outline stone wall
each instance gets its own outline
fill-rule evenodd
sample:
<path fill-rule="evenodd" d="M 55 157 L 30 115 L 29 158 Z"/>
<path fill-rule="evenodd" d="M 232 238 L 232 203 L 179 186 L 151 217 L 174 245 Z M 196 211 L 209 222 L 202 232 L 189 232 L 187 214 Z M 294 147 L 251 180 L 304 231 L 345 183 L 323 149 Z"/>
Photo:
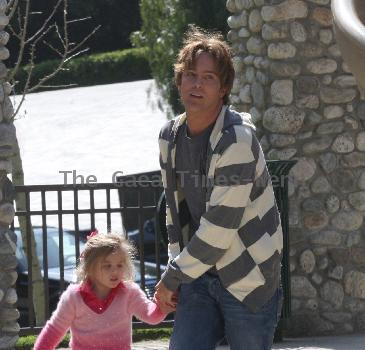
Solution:
<path fill-rule="evenodd" d="M 11 174 L 11 157 L 14 156 L 16 136 L 12 118 L 13 116 L 13 108 L 9 96 L 11 92 L 11 86 L 6 82 L 7 74 L 6 66 L 1 62 L 9 57 L 9 53 L 5 46 L 10 36 L 4 31 L 4 27 L 8 24 L 8 19 L 5 15 L 7 4 L 7 0 L 0 0 L 0 349 L 13 349 L 18 338 L 19 328 L 17 321 L 19 314 L 16 308 L 17 294 L 14 286 L 17 278 L 16 267 L 17 262 L 15 257 L 16 243 L 16 238 L 14 233 L 8 229 L 14 217 L 14 212 L 13 201 L 14 193 L 12 185 L 6 174 Z"/>
<path fill-rule="evenodd" d="M 330 5 L 330 0 L 227 0 L 227 8 L 232 14 L 228 19 L 230 30 L 228 37 L 233 47 L 236 78 L 232 92 L 231 101 L 236 109 L 251 112 L 257 127 L 262 146 L 268 159 L 298 159 L 290 174 L 290 259 L 292 302 L 292 316 L 287 332 L 291 335 L 306 335 L 365 331 L 365 231 L 364 226 L 365 198 L 365 102 L 361 101 L 354 77 L 350 73 L 335 42 Z"/>

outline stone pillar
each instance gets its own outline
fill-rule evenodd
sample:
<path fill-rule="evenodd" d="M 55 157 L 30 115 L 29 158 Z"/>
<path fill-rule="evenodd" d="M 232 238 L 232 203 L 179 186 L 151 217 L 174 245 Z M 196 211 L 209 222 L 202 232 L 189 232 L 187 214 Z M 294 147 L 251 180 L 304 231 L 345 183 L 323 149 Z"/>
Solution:
<path fill-rule="evenodd" d="M 330 0 L 227 0 L 227 8 L 233 14 L 227 19 L 231 29 L 228 36 L 233 46 L 236 75 L 231 100 L 236 109 L 250 112 L 257 127 L 262 146 L 268 159 L 298 159 L 290 175 L 290 258 L 292 301 L 292 316 L 288 331 L 289 335 L 335 334 L 365 331 L 365 231 L 364 226 L 365 202 L 365 102 L 360 100 L 360 95 L 354 78 L 343 61 L 334 37 Z"/>
<path fill-rule="evenodd" d="M 18 338 L 19 328 L 17 321 L 19 314 L 15 306 L 17 299 L 15 285 L 17 278 L 16 268 L 17 262 L 15 254 L 16 248 L 16 239 L 15 234 L 8 228 L 13 220 L 15 211 L 13 205 L 14 192 L 11 182 L 6 175 L 11 174 L 11 158 L 14 154 L 16 137 L 15 130 L 13 123 L 13 108 L 9 96 L 11 92 L 11 87 L 7 80 L 7 71 L 6 66 L 1 62 L 9 57 L 9 53 L 5 46 L 9 38 L 9 34 L 4 31 L 4 27 L 8 24 L 8 19 L 5 14 L 7 4 L 7 0 L 0 0 L 0 349 L 13 349 Z"/>

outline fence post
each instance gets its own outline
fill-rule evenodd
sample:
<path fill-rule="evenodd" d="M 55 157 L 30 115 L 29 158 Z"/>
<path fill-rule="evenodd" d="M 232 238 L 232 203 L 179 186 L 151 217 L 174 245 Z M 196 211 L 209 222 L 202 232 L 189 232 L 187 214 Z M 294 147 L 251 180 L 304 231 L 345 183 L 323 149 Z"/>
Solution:
<path fill-rule="evenodd" d="M 281 282 L 283 290 L 283 297 L 284 295 L 281 318 L 275 333 L 274 341 L 281 341 L 283 337 L 283 331 L 285 328 L 286 323 L 289 319 L 291 315 L 291 285 L 290 278 L 289 255 L 290 244 L 289 229 L 289 214 L 288 191 L 288 177 L 290 169 L 296 164 L 296 160 L 268 160 L 267 163 L 268 168 L 271 178 L 274 191 L 275 197 L 280 214 L 283 233 L 283 246 L 281 272 Z"/>
<path fill-rule="evenodd" d="M 12 172 L 11 158 L 14 154 L 16 147 L 16 137 L 15 128 L 13 124 L 13 108 L 9 96 L 11 92 L 11 87 L 7 80 L 7 69 L 5 65 L 2 61 L 9 57 L 9 52 L 5 46 L 10 36 L 2 29 L 8 24 L 8 17 L 6 16 L 7 0 L 0 0 L 0 349 L 14 349 L 16 341 L 18 340 L 20 327 L 17 321 L 19 313 L 15 305 L 17 298 L 15 286 L 17 275 L 16 269 L 17 263 L 15 252 L 16 252 L 16 238 L 14 233 L 8 228 L 13 220 L 15 212 L 13 205 L 14 191 L 11 181 L 6 176 Z"/>

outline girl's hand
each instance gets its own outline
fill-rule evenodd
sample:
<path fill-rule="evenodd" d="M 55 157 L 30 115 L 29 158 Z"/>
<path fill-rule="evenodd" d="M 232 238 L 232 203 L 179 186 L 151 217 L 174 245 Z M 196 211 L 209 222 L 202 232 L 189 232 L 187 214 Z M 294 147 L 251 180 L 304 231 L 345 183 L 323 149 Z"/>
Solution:
<path fill-rule="evenodd" d="M 178 302 L 178 291 L 175 291 L 173 294 L 171 299 L 174 304 L 175 304 L 175 309 Z"/>
<path fill-rule="evenodd" d="M 176 309 L 176 307 L 173 307 L 167 304 L 165 304 L 161 303 L 156 300 L 155 302 L 156 302 L 162 313 L 167 314 L 168 314 L 175 311 Z"/>
<path fill-rule="evenodd" d="M 171 307 L 176 307 L 176 302 L 177 301 L 173 300 L 175 293 L 166 288 L 162 281 L 159 281 L 157 285 L 155 287 L 155 291 L 154 298 L 161 304 L 165 304 Z"/>
<path fill-rule="evenodd" d="M 154 301 L 159 307 L 163 313 L 167 314 L 175 311 L 178 300 L 178 292 L 176 291 L 171 294 L 171 297 L 170 302 L 166 302 L 162 297 L 161 299 L 161 293 L 159 293 L 157 289 L 154 295 Z M 161 288 L 161 283 L 163 287 L 164 287 L 161 281 L 158 287 Z"/>

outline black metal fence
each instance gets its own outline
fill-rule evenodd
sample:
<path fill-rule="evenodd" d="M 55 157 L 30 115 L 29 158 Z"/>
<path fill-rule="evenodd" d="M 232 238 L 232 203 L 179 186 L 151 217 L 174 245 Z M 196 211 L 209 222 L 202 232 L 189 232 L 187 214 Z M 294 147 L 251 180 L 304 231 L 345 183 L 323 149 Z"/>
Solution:
<path fill-rule="evenodd" d="M 13 226 L 18 238 L 18 279 L 17 283 L 18 305 L 20 312 L 21 334 L 37 334 L 41 328 L 36 326 L 35 314 L 33 304 L 33 290 L 31 282 L 34 278 L 32 270 L 27 267 L 32 265 L 32 256 L 37 255 L 42 270 L 44 301 L 47 319 L 56 306 L 59 296 L 74 277 L 69 276 L 70 269 L 73 271 L 80 254 L 85 237 L 90 231 L 97 229 L 110 232 L 121 231 L 124 227 L 137 248 L 137 254 L 135 263 L 137 280 L 150 298 L 153 296 L 154 286 L 159 280 L 166 258 L 165 244 L 158 231 L 158 203 L 162 190 L 160 183 L 146 179 L 140 180 L 138 174 L 128 177 L 122 177 L 115 183 L 104 183 L 84 185 L 47 185 L 19 186 L 15 187 L 17 197 L 23 199 L 25 205 L 21 209 L 17 208 L 16 217 Z M 149 241 L 149 245 L 145 244 L 146 223 L 152 225 L 153 235 L 153 242 Z M 150 262 L 145 260 L 145 248 L 149 249 L 149 258 L 153 257 Z M 31 234 L 32 228 L 36 243 L 36 247 L 32 245 Z M 135 322 L 135 327 L 145 327 L 142 323 Z M 21 227 L 24 233 L 25 242 L 22 242 Z M 58 249 L 56 253 L 54 246 Z"/>
<path fill-rule="evenodd" d="M 43 277 L 44 300 L 47 319 L 55 307 L 59 297 L 70 281 L 65 274 L 70 263 L 66 248 L 65 236 L 71 237 L 73 250 L 71 266 L 74 268 L 80 255 L 80 248 L 87 234 L 93 230 L 105 226 L 102 231 L 119 231 L 125 228 L 127 234 L 137 247 L 138 255 L 136 260 L 139 277 L 138 281 L 149 297 L 153 295 L 154 286 L 158 281 L 167 258 L 164 198 L 159 171 L 123 176 L 118 178 L 116 183 L 104 183 L 84 185 L 51 185 L 19 186 L 15 188 L 18 197 L 23 197 L 24 207 L 16 211 L 16 220 L 24 228 L 26 244 L 30 249 L 23 255 L 27 266 L 32 266 L 32 257 L 35 253 L 40 259 Z M 290 298 L 289 243 L 288 208 L 288 174 L 295 161 L 267 161 L 282 221 L 284 237 L 283 259 L 281 272 L 284 291 L 284 301 L 282 313 L 283 321 L 290 316 Z M 37 334 L 41 328 L 36 326 L 33 303 L 33 290 L 29 281 L 33 281 L 32 270 L 23 267 L 18 273 L 17 289 L 19 301 L 18 308 L 21 312 L 21 334 Z M 49 265 L 51 256 L 49 238 L 58 241 L 56 275 Z M 36 253 L 31 247 L 31 230 L 32 226 L 38 249 Z M 18 243 L 18 258 L 21 259 L 23 245 Z M 133 327 L 152 327 L 136 321 Z M 21 240 L 20 232 L 15 222 L 13 227 Z M 172 325 L 172 321 L 165 321 L 163 325 Z M 282 326 L 276 334 L 280 337 Z"/>

